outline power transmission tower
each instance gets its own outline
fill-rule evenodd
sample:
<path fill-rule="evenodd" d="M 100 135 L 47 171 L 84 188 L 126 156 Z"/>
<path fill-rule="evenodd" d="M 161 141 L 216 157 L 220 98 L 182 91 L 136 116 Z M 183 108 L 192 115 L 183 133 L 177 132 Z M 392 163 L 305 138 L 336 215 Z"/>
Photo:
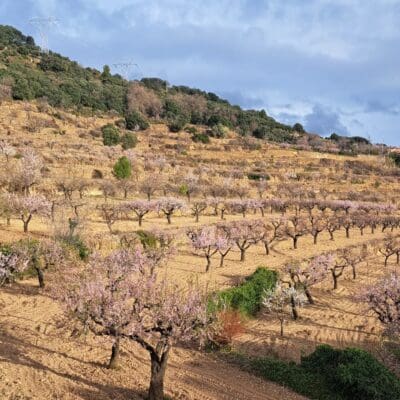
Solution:
<path fill-rule="evenodd" d="M 139 66 L 137 63 L 129 62 L 122 62 L 118 63 L 111 64 L 120 74 L 125 80 L 129 80 L 130 77 L 134 68 L 137 68 L 139 72 L 138 74 L 139 76 L 141 75 L 141 71 Z"/>
<path fill-rule="evenodd" d="M 29 20 L 29 23 L 35 28 L 38 33 L 40 40 L 40 47 L 44 53 L 48 53 L 49 51 L 48 37 L 48 33 L 53 27 L 57 26 L 58 19 L 51 17 L 34 17 Z"/>

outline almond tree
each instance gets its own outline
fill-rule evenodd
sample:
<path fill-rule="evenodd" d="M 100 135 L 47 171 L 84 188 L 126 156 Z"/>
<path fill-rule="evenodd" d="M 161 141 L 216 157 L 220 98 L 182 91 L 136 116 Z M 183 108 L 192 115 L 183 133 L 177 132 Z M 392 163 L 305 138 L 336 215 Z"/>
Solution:
<path fill-rule="evenodd" d="M 129 211 L 133 211 L 136 215 L 138 219 L 138 224 L 141 228 L 143 220 L 144 216 L 153 211 L 157 210 L 157 201 L 135 200 L 124 204 L 124 210 Z"/>
<path fill-rule="evenodd" d="M 221 239 L 221 241 L 222 245 L 218 247 L 218 252 L 220 256 L 220 262 L 219 267 L 221 268 L 223 267 L 225 258 L 231 250 L 234 245 L 234 243 L 232 239 L 229 235 L 229 231 L 227 231 L 218 226 L 217 227 L 218 231 L 218 235 Z"/>
<path fill-rule="evenodd" d="M 297 249 L 298 247 L 298 239 L 301 237 L 305 235 L 309 232 L 309 229 L 306 222 L 303 218 L 297 216 L 293 216 L 289 218 L 288 219 L 285 228 L 285 234 L 292 239 L 293 243 L 293 249 Z"/>
<path fill-rule="evenodd" d="M 364 245 L 360 247 L 353 247 L 345 248 L 340 250 L 340 256 L 347 264 L 349 266 L 352 268 L 352 276 L 355 280 L 357 276 L 356 269 L 358 265 L 359 264 L 365 260 L 368 254 L 367 247 L 368 246 Z"/>
<path fill-rule="evenodd" d="M 29 195 L 30 190 L 33 186 L 39 182 L 42 176 L 41 171 L 43 167 L 43 162 L 41 158 L 31 149 L 24 149 L 22 152 L 22 157 L 13 174 L 14 183 L 18 186 L 25 195 Z"/>
<path fill-rule="evenodd" d="M 338 287 L 338 278 L 343 275 L 344 269 L 348 266 L 346 258 L 343 257 L 343 250 L 339 250 L 336 255 L 335 260 L 335 261 L 329 268 L 333 281 L 333 288 L 335 291 Z"/>
<path fill-rule="evenodd" d="M 350 229 L 353 227 L 354 223 L 354 222 L 351 216 L 347 215 L 345 216 L 340 218 L 339 220 L 341 225 L 345 230 L 346 234 L 346 238 L 350 238 Z"/>
<path fill-rule="evenodd" d="M 157 191 L 162 190 L 165 185 L 165 180 L 158 174 L 151 174 L 153 175 L 147 174 L 149 175 L 145 175 L 139 184 L 139 191 L 143 193 L 147 196 L 147 200 L 150 201 L 152 197 Z"/>
<path fill-rule="evenodd" d="M 397 237 L 390 234 L 388 234 L 384 239 L 381 245 L 379 246 L 378 250 L 384 257 L 384 265 L 387 266 L 389 258 L 393 255 L 397 254 L 400 250 L 400 239 Z"/>
<path fill-rule="evenodd" d="M 245 220 L 241 221 L 236 221 L 226 224 L 220 224 L 219 228 L 224 230 L 227 234 L 240 250 L 240 260 L 241 262 L 245 261 L 245 254 L 248 249 L 253 245 L 257 244 L 261 240 L 263 233 L 262 225 L 262 221 L 258 220 Z"/>
<path fill-rule="evenodd" d="M 325 219 L 321 216 L 315 216 L 311 215 L 310 218 L 310 223 L 311 227 L 310 228 L 310 232 L 313 237 L 313 243 L 317 245 L 318 235 L 326 229 L 326 223 Z"/>
<path fill-rule="evenodd" d="M 261 237 L 261 241 L 264 245 L 266 255 L 270 255 L 270 247 L 273 242 L 282 238 L 283 236 L 283 228 L 286 221 L 282 218 L 273 219 L 262 225 L 263 229 Z"/>
<path fill-rule="evenodd" d="M 14 247 L 16 251 L 19 255 L 27 260 L 27 265 L 33 269 L 37 275 L 39 287 L 44 289 L 45 285 L 44 275 L 45 271 L 52 267 L 60 268 L 65 262 L 65 253 L 62 247 L 57 242 L 48 239 L 44 239 L 40 241 L 29 239 L 17 243 Z"/>
<path fill-rule="evenodd" d="M 19 252 L 14 251 L 12 246 L 0 246 L 0 287 L 8 283 L 13 282 L 18 274 L 24 271 L 27 267 L 28 263 L 28 259 Z"/>
<path fill-rule="evenodd" d="M 119 205 L 107 204 L 102 204 L 97 207 L 100 212 L 101 218 L 103 219 L 107 226 L 111 234 L 113 233 L 113 229 L 112 227 L 114 223 L 121 219 L 121 208 Z"/>
<path fill-rule="evenodd" d="M 171 218 L 174 213 L 178 210 L 184 210 L 186 207 L 186 203 L 183 201 L 179 199 L 171 197 L 164 197 L 166 198 L 161 198 L 156 201 L 156 204 L 157 210 L 163 212 L 167 219 L 168 224 L 171 224 Z"/>
<path fill-rule="evenodd" d="M 364 304 L 367 304 L 369 309 L 373 311 L 380 321 L 385 327 L 385 333 L 398 335 L 400 331 L 400 279 L 399 275 L 392 273 L 392 274 L 383 278 L 371 285 L 365 286 L 356 298 Z"/>
<path fill-rule="evenodd" d="M 199 222 L 199 217 L 207 208 L 209 203 L 208 202 L 208 201 L 199 200 L 197 201 L 192 202 L 191 207 L 192 212 L 196 222 Z"/>
<path fill-rule="evenodd" d="M 323 281 L 329 273 L 330 268 L 332 268 L 334 263 L 334 256 L 331 254 L 322 254 L 306 262 L 306 265 L 296 264 L 298 265 L 288 264 L 283 270 L 288 274 L 295 288 L 303 290 L 310 304 L 314 304 L 313 298 L 310 292 L 310 287 Z"/>
<path fill-rule="evenodd" d="M 298 315 L 297 314 L 296 307 L 304 305 L 305 299 L 304 294 L 296 290 L 293 286 L 289 287 L 284 287 L 279 282 L 276 287 L 265 292 L 263 302 L 264 307 L 278 319 L 280 323 L 280 335 L 283 336 L 284 332 L 283 328 L 287 313 L 289 307 L 292 311 L 293 319 L 297 319 Z"/>
<path fill-rule="evenodd" d="M 195 252 L 203 254 L 206 259 L 206 272 L 210 270 L 212 256 L 221 251 L 225 250 L 228 246 L 226 236 L 218 234 L 220 233 L 215 226 L 206 226 L 199 229 L 191 229 L 187 231 L 187 235 Z"/>
<path fill-rule="evenodd" d="M 108 336 L 113 339 L 112 353 L 108 366 L 114 368 L 118 360 L 120 339 L 125 338 L 136 342 L 149 352 L 151 363 L 151 374 L 148 400 L 164 400 L 164 378 L 171 347 L 177 342 L 188 342 L 198 338 L 205 339 L 210 320 L 207 312 L 206 301 L 199 291 L 192 287 L 186 289 L 168 285 L 154 274 L 148 273 L 146 257 L 139 252 L 134 253 L 124 250 L 119 250 L 104 258 L 97 256 L 93 257 L 82 273 L 69 274 L 69 283 L 61 285 L 55 295 L 68 313 L 97 335 Z"/>
<path fill-rule="evenodd" d="M 334 232 L 340 230 L 341 226 L 340 222 L 337 217 L 338 216 L 330 216 L 326 218 L 326 228 L 329 233 L 330 237 L 330 240 L 334 241 Z"/>
<path fill-rule="evenodd" d="M 23 228 L 24 232 L 28 232 L 28 227 L 31 220 L 34 215 L 46 217 L 50 217 L 51 213 L 51 204 L 46 198 L 42 196 L 30 195 L 26 196 L 22 196 L 15 194 L 8 194 L 6 198 L 10 209 L 11 209 L 13 214 L 19 218 L 23 223 Z"/>

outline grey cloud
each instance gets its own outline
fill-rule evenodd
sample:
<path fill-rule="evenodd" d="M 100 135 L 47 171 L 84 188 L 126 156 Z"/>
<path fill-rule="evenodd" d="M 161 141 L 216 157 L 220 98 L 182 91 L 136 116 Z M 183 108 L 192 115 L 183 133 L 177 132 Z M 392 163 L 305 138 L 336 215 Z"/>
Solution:
<path fill-rule="evenodd" d="M 308 132 L 317 133 L 324 136 L 328 136 L 332 133 L 336 133 L 342 135 L 349 135 L 348 128 L 341 122 L 339 114 L 329 109 L 325 108 L 320 105 L 314 105 L 312 112 L 305 116 L 304 120 L 305 122 L 305 127 Z"/>

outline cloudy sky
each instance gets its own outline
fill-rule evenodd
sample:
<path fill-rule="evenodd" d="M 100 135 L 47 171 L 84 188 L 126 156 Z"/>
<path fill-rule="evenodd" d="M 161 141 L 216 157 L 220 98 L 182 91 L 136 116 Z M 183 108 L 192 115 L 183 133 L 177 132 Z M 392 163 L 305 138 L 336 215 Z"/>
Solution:
<path fill-rule="evenodd" d="M 130 77 L 157 76 L 167 80 L 171 83 L 192 86 L 216 93 L 246 108 L 265 108 L 267 113 L 286 123 L 300 122 L 310 131 L 325 135 L 335 132 L 346 135 L 362 135 L 378 142 L 400 145 L 400 0 L 158 0 L 0 0 L 0 23 L 13 25 L 27 34 L 33 35 L 40 44 L 38 33 L 28 20 L 33 17 L 56 17 L 59 23 L 49 31 L 49 47 L 87 66 L 101 67 L 105 64 L 136 63 L 130 72 Z"/>

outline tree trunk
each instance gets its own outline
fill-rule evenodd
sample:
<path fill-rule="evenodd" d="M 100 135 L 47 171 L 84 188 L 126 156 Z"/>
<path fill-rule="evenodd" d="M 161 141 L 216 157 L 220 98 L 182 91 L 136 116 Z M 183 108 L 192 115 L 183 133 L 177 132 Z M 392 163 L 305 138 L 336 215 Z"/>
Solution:
<path fill-rule="evenodd" d="M 208 272 L 210 268 L 211 264 L 211 259 L 210 255 L 206 255 L 206 262 L 207 260 L 206 271 L 204 272 Z"/>
<path fill-rule="evenodd" d="M 171 224 L 171 214 L 167 213 L 169 214 L 166 214 L 168 224 Z"/>
<path fill-rule="evenodd" d="M 352 269 L 353 279 L 356 279 L 356 269 L 355 265 L 352 265 Z"/>
<path fill-rule="evenodd" d="M 313 236 L 313 242 L 315 246 L 317 243 L 318 234 L 314 235 Z"/>
<path fill-rule="evenodd" d="M 261 206 L 260 208 L 262 218 L 263 217 L 265 216 L 264 210 Z"/>
<path fill-rule="evenodd" d="M 388 260 L 390 256 L 385 256 L 385 258 L 384 265 L 387 266 L 388 262 Z"/>
<path fill-rule="evenodd" d="M 330 236 L 330 240 L 334 241 L 334 236 L 333 231 L 329 231 Z"/>
<path fill-rule="evenodd" d="M 140 228 L 142 225 L 143 215 L 138 215 L 138 224 Z"/>
<path fill-rule="evenodd" d="M 30 220 L 31 220 L 32 216 L 31 215 L 25 220 L 23 220 L 23 229 L 24 233 L 27 233 L 28 232 L 28 228 Z"/>
<path fill-rule="evenodd" d="M 159 357 L 155 354 L 151 353 L 151 374 L 150 385 L 148 395 L 148 400 L 164 400 L 164 382 L 165 372 L 167 364 L 169 348 L 165 352 L 162 356 L 160 361 Z"/>
<path fill-rule="evenodd" d="M 115 340 L 112 346 L 112 350 L 111 355 L 107 368 L 110 369 L 114 369 L 118 366 L 120 345 L 120 337 L 116 335 Z"/>
<path fill-rule="evenodd" d="M 266 255 L 269 255 L 270 253 L 268 242 L 264 242 L 264 246 Z"/>
<path fill-rule="evenodd" d="M 350 228 L 348 227 L 345 228 L 346 232 L 346 238 L 350 238 Z"/>
<path fill-rule="evenodd" d="M 222 209 L 221 212 L 221 220 L 224 220 L 226 218 L 224 216 L 225 210 Z"/>
<path fill-rule="evenodd" d="M 199 221 L 199 212 L 196 212 L 195 215 L 195 222 L 198 223 Z"/>
<path fill-rule="evenodd" d="M 227 253 L 225 254 L 221 254 L 220 257 L 220 262 L 219 267 L 222 268 L 224 264 L 224 259 L 227 254 Z"/>
<path fill-rule="evenodd" d="M 298 319 L 298 314 L 294 298 L 292 295 L 290 302 L 291 300 L 291 304 L 293 319 L 296 320 Z"/>
<path fill-rule="evenodd" d="M 280 321 L 280 336 L 283 337 L 284 333 L 284 325 L 283 327 L 284 323 L 284 321 L 282 318 Z"/>
<path fill-rule="evenodd" d="M 7 226 L 10 226 L 10 219 L 12 218 L 8 217 L 6 219 Z"/>
<path fill-rule="evenodd" d="M 293 248 L 296 249 L 297 249 L 298 238 L 297 236 L 293 238 Z"/>
<path fill-rule="evenodd" d="M 305 287 L 304 292 L 308 300 L 309 304 L 315 304 L 314 300 L 308 288 L 306 288 Z"/>
<path fill-rule="evenodd" d="M 128 191 L 127 189 L 124 189 L 124 199 L 127 199 Z"/>
<path fill-rule="evenodd" d="M 240 251 L 240 261 L 243 262 L 245 261 L 245 254 L 246 250 L 243 248 L 241 248 Z"/>
<path fill-rule="evenodd" d="M 338 286 L 337 283 L 337 277 L 335 273 L 333 272 L 335 271 L 332 271 L 332 275 L 334 284 L 333 289 L 336 290 Z"/>
<path fill-rule="evenodd" d="M 44 276 L 42 269 L 38 267 L 35 267 L 36 272 L 37 274 L 39 286 L 40 288 L 44 288 L 45 287 Z"/>

